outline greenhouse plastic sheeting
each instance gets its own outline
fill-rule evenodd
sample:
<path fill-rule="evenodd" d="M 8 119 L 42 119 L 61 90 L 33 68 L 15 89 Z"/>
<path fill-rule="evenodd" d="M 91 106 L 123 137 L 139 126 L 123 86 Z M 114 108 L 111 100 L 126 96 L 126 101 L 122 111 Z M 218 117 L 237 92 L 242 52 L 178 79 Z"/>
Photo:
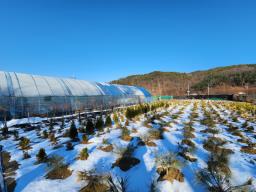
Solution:
<path fill-rule="evenodd" d="M 145 88 L 133 86 L 118 85 L 105 83 L 100 83 L 73 79 L 48 77 L 42 76 L 0 71 L 0 111 L 2 116 L 6 116 L 7 113 L 10 116 L 24 116 L 28 114 L 33 114 L 37 115 L 40 114 L 73 112 L 79 110 L 84 110 L 103 109 L 112 108 L 117 106 L 121 106 L 147 102 L 151 101 L 151 95 Z"/>

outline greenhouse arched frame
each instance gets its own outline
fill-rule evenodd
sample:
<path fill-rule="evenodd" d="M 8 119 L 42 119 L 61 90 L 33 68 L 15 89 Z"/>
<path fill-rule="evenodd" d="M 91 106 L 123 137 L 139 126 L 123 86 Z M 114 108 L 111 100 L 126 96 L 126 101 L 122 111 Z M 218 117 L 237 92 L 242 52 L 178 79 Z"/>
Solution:
<path fill-rule="evenodd" d="M 31 116 L 44 116 L 70 114 L 79 111 L 87 111 L 111 109 L 115 107 L 119 107 L 148 102 L 152 101 L 152 96 L 145 88 L 136 86 L 119 85 L 115 84 L 93 82 L 68 78 L 59 78 L 11 72 L 0 71 L 0 118 L 15 118 Z"/>

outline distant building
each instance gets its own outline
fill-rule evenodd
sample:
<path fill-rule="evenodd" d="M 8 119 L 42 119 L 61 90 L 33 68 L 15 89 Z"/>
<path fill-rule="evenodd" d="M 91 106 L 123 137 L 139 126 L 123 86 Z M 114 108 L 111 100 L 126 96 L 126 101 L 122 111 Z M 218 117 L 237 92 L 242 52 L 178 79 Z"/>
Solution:
<path fill-rule="evenodd" d="M 246 101 L 247 99 L 247 94 L 244 92 L 239 92 L 235 94 L 233 94 L 233 99 L 237 101 Z"/>

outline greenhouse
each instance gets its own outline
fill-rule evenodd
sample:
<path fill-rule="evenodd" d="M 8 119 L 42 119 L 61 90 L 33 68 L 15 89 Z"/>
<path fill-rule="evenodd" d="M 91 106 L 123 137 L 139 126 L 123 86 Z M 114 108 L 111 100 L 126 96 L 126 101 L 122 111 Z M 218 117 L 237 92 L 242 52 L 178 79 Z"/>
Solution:
<path fill-rule="evenodd" d="M 151 94 L 145 89 L 141 87 L 118 85 L 113 84 L 92 82 L 68 78 L 57 78 L 34 75 L 0 71 L 0 110 L 1 118 L 10 118 L 32 116 L 40 116 L 64 114 L 68 114 L 80 111 L 87 111 L 111 109 L 115 107 L 125 106 L 135 104 L 147 102 L 151 102 Z"/>

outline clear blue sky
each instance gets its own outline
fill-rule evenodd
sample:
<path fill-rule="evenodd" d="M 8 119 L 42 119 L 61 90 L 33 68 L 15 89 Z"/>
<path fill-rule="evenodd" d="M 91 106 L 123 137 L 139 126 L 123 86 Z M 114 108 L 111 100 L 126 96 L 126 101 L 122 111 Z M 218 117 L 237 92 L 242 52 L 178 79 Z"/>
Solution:
<path fill-rule="evenodd" d="M 133 74 L 147 73 L 155 70 L 187 72 L 232 64 L 256 63 L 256 0 L 250 0 L 150 0 L 101 0 L 16 0 L 0 0 L 0 70 L 22 72 L 36 74 L 67 77 L 72 76 L 82 79 L 101 81 L 107 81 Z"/>

